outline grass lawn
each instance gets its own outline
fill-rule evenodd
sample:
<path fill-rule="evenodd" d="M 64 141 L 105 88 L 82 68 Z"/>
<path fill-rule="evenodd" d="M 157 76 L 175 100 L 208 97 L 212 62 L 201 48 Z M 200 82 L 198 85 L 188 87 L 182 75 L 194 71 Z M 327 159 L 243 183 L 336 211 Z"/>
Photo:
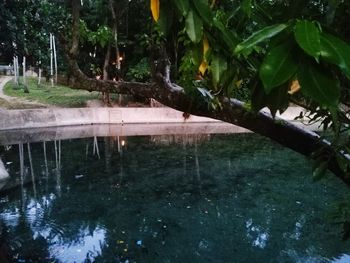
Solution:
<path fill-rule="evenodd" d="M 71 89 L 65 86 L 58 85 L 53 87 L 51 87 L 50 83 L 46 83 L 45 81 L 40 85 L 37 84 L 37 78 L 27 78 L 27 85 L 30 93 L 24 93 L 23 86 L 16 86 L 14 82 L 10 81 L 5 85 L 4 89 L 4 93 L 9 96 L 15 97 L 19 97 L 25 99 L 29 101 L 33 101 L 45 104 L 58 106 L 61 107 L 82 107 L 86 106 L 86 101 L 95 99 L 99 99 L 101 97 L 98 92 L 90 92 L 82 90 L 77 90 Z"/>

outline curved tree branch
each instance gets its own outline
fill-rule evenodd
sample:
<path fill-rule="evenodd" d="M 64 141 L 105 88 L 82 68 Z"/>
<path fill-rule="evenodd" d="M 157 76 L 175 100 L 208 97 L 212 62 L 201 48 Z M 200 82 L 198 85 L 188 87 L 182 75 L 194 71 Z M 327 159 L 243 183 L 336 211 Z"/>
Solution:
<path fill-rule="evenodd" d="M 231 99 L 223 97 L 219 98 L 221 107 L 216 110 L 208 109 L 207 105 L 203 103 L 198 103 L 193 106 L 193 98 L 188 97 L 182 88 L 175 84 L 171 83 L 169 76 L 169 67 L 164 68 L 163 73 L 157 73 L 156 78 L 154 83 L 127 82 L 121 81 L 105 81 L 88 78 L 80 69 L 76 60 L 75 52 L 70 52 L 68 59 L 69 65 L 75 79 L 73 88 L 87 90 L 142 96 L 146 98 L 153 98 L 165 105 L 178 110 L 190 113 L 195 115 L 208 117 L 220 120 L 240 126 L 271 139 L 289 148 L 310 158 L 313 158 L 312 154 L 317 150 L 322 149 L 331 155 L 328 163 L 328 167 L 337 177 L 350 186 L 350 176 L 344 173 L 337 162 L 334 151 L 329 142 L 323 140 L 317 134 L 296 126 L 283 120 L 274 119 L 271 114 L 261 111 L 257 114 L 252 112 L 245 107 L 244 103 L 235 99 Z M 72 49 L 74 50 L 77 45 L 78 38 L 73 37 Z M 78 6 L 73 5 L 73 15 L 80 15 L 77 11 Z M 73 24 L 73 36 L 78 36 L 80 36 L 74 31 L 80 29 Z M 350 158 L 344 154 L 338 153 L 349 161 Z"/>

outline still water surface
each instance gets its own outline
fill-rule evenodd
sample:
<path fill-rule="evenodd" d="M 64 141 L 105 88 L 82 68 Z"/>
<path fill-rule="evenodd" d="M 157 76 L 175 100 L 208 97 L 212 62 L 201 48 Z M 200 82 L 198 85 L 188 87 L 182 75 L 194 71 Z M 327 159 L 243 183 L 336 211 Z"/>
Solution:
<path fill-rule="evenodd" d="M 311 165 L 305 158 L 268 140 L 254 134 L 234 134 L 230 135 L 170 135 L 158 136 L 89 138 L 41 142 L 0 147 L 0 157 L 11 177 L 0 192 L 0 243 L 2 254 L 10 255 L 14 262 L 333 262 L 350 262 L 350 241 L 342 241 L 342 226 L 334 223 L 330 216 L 334 207 L 349 190 L 339 181 L 331 178 L 324 182 L 313 183 L 311 177 Z"/>

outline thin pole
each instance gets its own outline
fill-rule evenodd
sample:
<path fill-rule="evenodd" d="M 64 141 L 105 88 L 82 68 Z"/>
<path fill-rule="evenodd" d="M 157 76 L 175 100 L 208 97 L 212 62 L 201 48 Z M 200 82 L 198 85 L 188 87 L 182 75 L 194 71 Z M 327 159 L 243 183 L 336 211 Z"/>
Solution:
<path fill-rule="evenodd" d="M 53 38 L 51 32 L 50 34 L 50 78 L 52 88 L 53 86 L 53 40 L 52 42 Z"/>
<path fill-rule="evenodd" d="M 52 35 L 53 49 L 54 54 L 54 58 L 55 74 L 55 82 L 57 86 L 57 57 L 56 48 L 55 37 L 56 36 Z"/>
<path fill-rule="evenodd" d="M 39 65 L 38 80 L 38 85 L 42 84 L 41 83 L 41 77 L 42 73 L 41 66 L 41 52 L 39 49 L 39 58 L 40 56 L 39 61 Z"/>
<path fill-rule="evenodd" d="M 23 64 L 22 62 L 23 70 L 23 83 L 25 87 L 26 85 L 26 72 L 25 74 L 26 70 L 26 58 L 24 55 L 23 60 Z"/>
<path fill-rule="evenodd" d="M 17 76 L 16 65 L 16 58 L 14 55 L 13 60 L 14 73 L 15 77 L 15 82 L 18 86 L 17 80 Z"/>
<path fill-rule="evenodd" d="M 16 65 L 16 69 L 17 77 L 16 82 L 18 86 L 19 84 L 19 69 L 18 60 L 18 56 L 15 57 Z"/>

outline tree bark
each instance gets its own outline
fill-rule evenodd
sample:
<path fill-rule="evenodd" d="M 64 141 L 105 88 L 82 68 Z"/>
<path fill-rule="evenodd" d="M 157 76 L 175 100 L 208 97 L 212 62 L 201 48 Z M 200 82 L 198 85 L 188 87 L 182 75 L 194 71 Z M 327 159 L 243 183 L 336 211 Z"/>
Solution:
<path fill-rule="evenodd" d="M 111 46 L 112 45 L 108 44 L 106 53 L 103 68 L 103 80 L 105 81 L 109 79 L 108 73 L 108 69 L 110 60 L 110 52 Z M 111 95 L 107 92 L 102 92 L 102 99 L 103 103 L 108 104 L 106 105 L 111 105 L 110 96 Z"/>
<path fill-rule="evenodd" d="M 105 81 L 89 78 L 81 71 L 77 63 L 75 54 L 71 52 L 68 58 L 69 66 L 75 79 L 73 88 L 94 91 L 106 92 L 122 94 L 143 96 L 146 98 L 152 98 L 169 107 L 192 114 L 217 119 L 243 127 L 256 133 L 269 138 L 287 147 L 312 159 L 315 151 L 321 149 L 327 153 L 331 153 L 328 165 L 329 170 L 333 172 L 337 177 L 350 186 L 350 178 L 349 174 L 344 172 L 339 165 L 335 156 L 337 154 L 348 161 L 350 161 L 350 157 L 334 150 L 330 143 L 322 139 L 315 133 L 311 132 L 280 119 L 275 119 L 268 113 L 262 111 L 255 113 L 249 110 L 243 102 L 235 99 L 223 97 L 219 98 L 221 106 L 215 110 L 209 109 L 207 103 L 198 103 L 184 93 L 184 89 L 170 81 L 170 69 L 169 65 L 160 72 L 156 73 L 154 83 L 127 82 L 121 81 Z M 79 21 L 79 12 L 73 10 L 73 14 L 78 15 L 78 18 L 73 18 L 73 21 Z M 75 30 L 79 29 L 73 25 L 73 36 L 78 34 Z M 78 40 L 78 38 L 73 38 L 72 49 L 77 45 L 73 42 Z"/>

